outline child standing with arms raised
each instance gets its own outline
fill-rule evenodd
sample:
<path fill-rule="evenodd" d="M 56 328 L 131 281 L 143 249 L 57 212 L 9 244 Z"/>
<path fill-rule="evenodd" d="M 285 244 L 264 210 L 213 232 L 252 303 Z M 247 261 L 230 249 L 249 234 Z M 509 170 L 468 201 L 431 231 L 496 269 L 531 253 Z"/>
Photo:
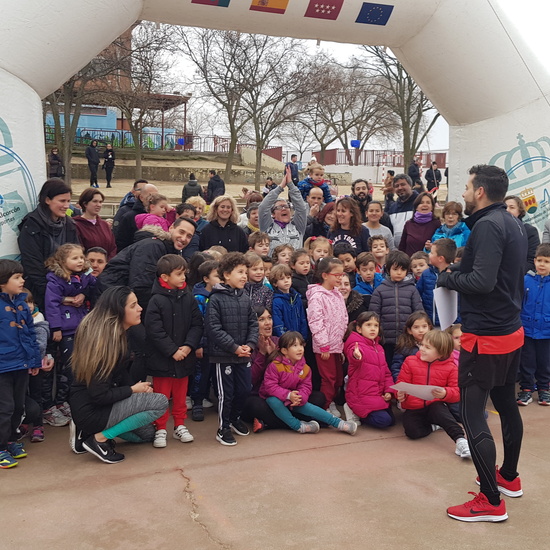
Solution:
<path fill-rule="evenodd" d="M 220 261 L 219 274 L 222 283 L 214 286 L 207 306 L 205 322 L 208 344 L 209 359 L 215 366 L 217 384 L 219 399 L 219 427 L 216 438 L 221 444 L 230 446 L 238 444 L 231 431 L 243 436 L 249 435 L 249 429 L 240 418 L 243 407 L 251 387 L 250 356 L 257 344 L 259 332 L 257 317 L 252 308 L 250 300 L 243 290 L 247 280 L 248 265 L 243 253 L 234 252 L 225 255 Z"/>
<path fill-rule="evenodd" d="M 391 387 L 393 381 L 385 359 L 384 351 L 380 343 L 380 326 L 378 316 L 372 312 L 364 312 L 359 315 L 356 321 L 352 323 L 353 329 L 345 342 L 344 351 L 349 363 L 345 410 L 347 419 L 352 421 L 356 417 L 366 424 L 376 428 L 386 428 L 394 424 L 395 420 L 391 410 L 390 401 L 395 392 Z"/>
<path fill-rule="evenodd" d="M 321 380 L 321 390 L 326 398 L 326 406 L 331 414 L 340 417 L 340 413 L 336 407 L 334 400 L 335 395 L 343 383 L 343 371 L 341 354 L 343 350 L 343 338 L 347 327 L 348 317 L 345 301 L 338 288 L 344 275 L 343 263 L 335 258 L 323 258 L 318 263 L 315 275 L 318 283 L 310 286 L 306 294 L 308 302 L 307 318 L 312 335 L 314 351 Z"/>
<path fill-rule="evenodd" d="M 17 430 L 23 416 L 25 400 L 28 383 L 28 375 L 31 370 L 35 375 L 42 364 L 31 313 L 25 302 L 23 268 L 19 262 L 5 259 L 0 261 L 0 468 L 7 469 L 18 465 L 18 458 L 25 458 L 27 454 L 22 444 L 17 442 Z"/>
<path fill-rule="evenodd" d="M 153 377 L 153 387 L 155 392 L 164 394 L 168 399 L 172 398 L 172 415 L 174 419 L 174 428 L 173 437 L 185 443 L 195 440 L 184 424 L 187 417 L 186 399 L 189 377 L 195 370 L 195 350 L 199 348 L 203 332 L 203 320 L 197 304 L 185 281 L 187 264 L 183 257 L 173 254 L 169 254 L 160 258 L 157 264 L 157 280 L 153 283 L 152 294 L 146 313 L 144 323 L 149 344 L 146 362 L 147 366 L 147 373 Z M 155 421 L 156 431 L 153 446 L 157 448 L 166 448 L 167 428 L 169 409 Z"/>

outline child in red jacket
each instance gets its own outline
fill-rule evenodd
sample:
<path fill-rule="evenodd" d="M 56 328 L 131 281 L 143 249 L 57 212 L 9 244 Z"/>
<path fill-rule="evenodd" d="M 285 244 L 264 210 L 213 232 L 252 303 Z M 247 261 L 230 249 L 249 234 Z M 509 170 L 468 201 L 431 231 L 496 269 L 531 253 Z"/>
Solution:
<path fill-rule="evenodd" d="M 453 416 L 447 404 L 459 402 L 460 392 L 458 386 L 458 370 L 451 356 L 453 349 L 453 341 L 451 335 L 434 329 L 425 334 L 419 352 L 415 355 L 406 358 L 397 381 L 421 385 L 432 385 L 440 386 L 432 391 L 433 400 L 426 401 L 401 391 L 397 391 L 397 398 L 405 411 L 403 417 L 403 424 L 407 437 L 414 439 L 425 437 L 440 427 L 444 429 L 447 433 L 456 443 L 455 453 L 462 458 L 470 458 L 470 452 L 468 443 L 464 436 L 464 432 Z"/>
<path fill-rule="evenodd" d="M 380 324 L 378 314 L 368 311 L 360 314 L 356 321 L 351 324 L 355 326 L 344 345 L 344 352 L 349 363 L 348 372 L 348 382 L 346 392 L 346 403 L 344 407 L 347 420 L 358 420 L 376 428 L 386 428 L 394 424 L 395 420 L 391 410 L 390 402 L 395 391 L 389 387 L 393 384 L 393 379 L 387 365 L 383 348 L 380 343 Z"/>
<path fill-rule="evenodd" d="M 272 353 L 270 357 L 271 361 L 266 369 L 259 394 L 265 400 L 276 416 L 291 428 L 299 433 L 317 433 L 320 429 L 320 425 L 316 420 L 326 423 L 341 431 L 354 435 L 357 430 L 357 424 L 352 421 L 343 421 L 323 409 L 308 402 L 312 389 L 311 370 L 304 358 L 305 340 L 299 332 L 291 331 L 282 335 L 278 342 L 278 350 Z M 295 417 L 295 413 L 315 419 L 308 422 L 302 421 Z"/>

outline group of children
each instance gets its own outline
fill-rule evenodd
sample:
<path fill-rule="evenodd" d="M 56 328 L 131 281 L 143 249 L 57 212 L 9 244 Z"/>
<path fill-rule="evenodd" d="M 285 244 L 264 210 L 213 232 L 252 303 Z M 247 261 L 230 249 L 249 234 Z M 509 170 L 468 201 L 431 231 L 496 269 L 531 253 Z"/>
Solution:
<path fill-rule="evenodd" d="M 168 254 L 159 260 L 150 303 L 142 319 L 149 343 L 146 361 L 154 390 L 172 399 L 173 437 L 184 443 L 194 441 L 186 423 L 190 395 L 193 421 L 202 421 L 212 386 L 218 400 L 219 426 L 215 437 L 222 445 L 236 445 L 234 434 L 246 436 L 250 430 L 240 417 L 251 388 L 250 361 L 259 340 L 257 305 L 271 312 L 276 348 L 270 350 L 259 393 L 278 419 L 298 433 L 318 433 L 321 421 L 353 436 L 359 423 L 385 429 L 395 423 L 392 401 L 403 411 L 404 433 L 412 439 L 424 437 L 440 427 L 456 442 L 455 453 L 463 459 L 470 456 L 456 404 L 460 398 L 457 381 L 458 352 L 460 348 L 460 323 L 441 332 L 433 296 L 439 273 L 461 259 L 455 241 L 444 237 L 433 243 L 429 254 L 419 252 L 411 257 L 390 248 L 384 236 L 374 235 L 369 241 L 370 252 L 358 254 L 347 241 L 333 245 L 326 237 L 308 238 L 300 250 L 283 243 L 270 252 L 270 236 L 257 232 L 250 234 L 248 253 L 228 253 L 219 246 L 198 254 L 191 270 L 182 256 Z M 0 260 L 1 341 L 0 370 L 0 465 L 3 469 L 12 467 L 27 454 L 19 439 L 29 431 L 32 442 L 44 441 L 43 422 L 59 427 L 70 422 L 71 351 L 79 323 L 94 304 L 96 279 L 107 264 L 107 253 L 98 247 L 85 252 L 78 244 L 62 245 L 46 263 L 48 269 L 45 310 L 39 313 L 23 286 L 22 266 L 13 260 Z M 526 337 L 518 403 L 527 406 L 537 390 L 540 405 L 550 405 L 549 333 L 544 321 L 550 314 L 548 278 L 550 274 L 550 244 L 538 247 L 535 260 L 536 274 L 526 274 L 523 319 Z M 436 386 L 429 401 L 391 387 L 397 382 Z M 155 422 L 154 448 L 166 447 L 168 411 Z M 308 402 L 312 389 L 320 389 L 326 399 L 323 408 Z M 148 216 L 161 216 L 153 207 L 166 208 L 164 196 L 154 200 Z M 342 420 L 337 403 L 343 404 L 346 420 Z"/>

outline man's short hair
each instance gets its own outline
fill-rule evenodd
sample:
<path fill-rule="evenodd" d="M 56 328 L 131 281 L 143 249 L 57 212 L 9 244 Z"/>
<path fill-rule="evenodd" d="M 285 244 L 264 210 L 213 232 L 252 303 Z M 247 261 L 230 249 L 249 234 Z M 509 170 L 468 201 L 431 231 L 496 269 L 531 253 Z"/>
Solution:
<path fill-rule="evenodd" d="M 16 274 L 23 274 L 24 272 L 23 267 L 21 263 L 17 261 L 9 259 L 2 259 L 0 262 L 0 285 L 4 285 L 8 283 L 9 279 Z"/>
<path fill-rule="evenodd" d="M 197 226 L 196 222 L 192 219 L 187 217 L 179 217 L 174 220 L 174 221 L 172 225 L 175 229 L 176 228 L 183 222 L 187 222 L 191 224 L 195 229 L 196 231 L 197 227 Z"/>
<path fill-rule="evenodd" d="M 97 253 L 102 254 L 104 255 L 106 260 L 108 259 L 108 253 L 103 247 L 95 246 L 97 247 L 92 247 L 86 250 L 85 255 L 88 256 L 88 254 L 93 253 Z"/>
<path fill-rule="evenodd" d="M 278 264 L 272 268 L 269 277 L 269 281 L 271 285 L 275 286 L 276 282 L 286 276 L 292 276 L 292 271 L 289 265 L 285 264 Z"/>
<path fill-rule="evenodd" d="M 209 172 L 211 174 L 214 176 L 216 175 L 216 170 L 212 169 L 210 169 Z"/>
<path fill-rule="evenodd" d="M 290 158 L 293 159 L 291 158 L 296 158 L 299 156 L 296 154 L 292 154 Z"/>
<path fill-rule="evenodd" d="M 351 189 L 352 187 L 352 193 L 356 192 L 355 191 L 355 187 L 357 183 L 362 182 L 366 184 L 368 190 L 369 186 L 368 182 L 366 179 L 360 178 L 352 182 Z"/>
<path fill-rule="evenodd" d="M 393 182 L 394 186 L 398 181 L 402 180 L 406 180 L 406 181 L 412 189 L 413 185 L 413 182 L 410 176 L 407 174 L 401 173 L 403 174 L 398 174 L 394 176 L 394 180 Z"/>
<path fill-rule="evenodd" d="M 357 256 L 357 250 L 348 242 L 344 241 L 340 241 L 334 245 L 333 251 L 333 255 L 338 258 L 340 255 L 349 254 L 354 258 L 358 257 Z"/>
<path fill-rule="evenodd" d="M 143 179 L 139 179 L 135 181 L 133 185 L 133 190 L 136 190 L 140 184 L 147 184 L 149 183 L 148 180 Z"/>
<path fill-rule="evenodd" d="M 543 243 L 539 245 L 538 246 L 535 253 L 535 258 L 540 257 L 545 257 L 550 258 L 550 243 Z"/>
<path fill-rule="evenodd" d="M 445 260 L 446 263 L 451 264 L 454 262 L 456 255 L 457 248 L 456 243 L 453 239 L 443 238 L 444 239 L 439 239 L 432 243 L 432 248 L 435 247 L 435 252 L 438 256 L 442 256 Z"/>
<path fill-rule="evenodd" d="M 235 269 L 240 266 L 244 266 L 247 268 L 249 267 L 248 263 L 243 253 L 237 252 L 231 252 L 223 256 L 219 263 L 218 273 L 221 280 L 225 282 L 224 273 L 231 273 Z"/>
<path fill-rule="evenodd" d="M 474 176 L 472 182 L 474 189 L 483 188 L 488 199 L 494 203 L 503 201 L 508 191 L 509 181 L 507 174 L 502 168 L 492 165 L 482 165 L 475 165 L 469 170 L 469 174 Z"/>
<path fill-rule="evenodd" d="M 385 270 L 388 275 L 392 267 L 398 267 L 403 269 L 409 271 L 410 267 L 411 259 L 405 252 L 397 250 L 389 252 L 385 266 Z"/>
<path fill-rule="evenodd" d="M 166 254 L 159 259 L 157 263 L 157 276 L 159 277 L 164 274 L 165 275 L 170 275 L 173 271 L 180 270 L 187 270 L 188 266 L 186 261 L 182 256 L 174 254 Z"/>

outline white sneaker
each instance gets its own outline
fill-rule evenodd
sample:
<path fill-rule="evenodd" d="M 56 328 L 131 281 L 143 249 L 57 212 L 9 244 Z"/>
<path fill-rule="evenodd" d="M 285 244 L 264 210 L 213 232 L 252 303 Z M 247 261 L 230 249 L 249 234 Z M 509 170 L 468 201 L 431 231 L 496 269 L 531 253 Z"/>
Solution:
<path fill-rule="evenodd" d="M 192 407 L 192 400 L 190 396 L 187 396 L 186 399 L 186 405 L 187 409 L 191 409 Z"/>
<path fill-rule="evenodd" d="M 43 422 L 51 426 L 60 427 L 65 426 L 70 423 L 71 419 L 67 417 L 54 405 L 48 409 L 43 412 Z"/>
<path fill-rule="evenodd" d="M 459 456 L 461 458 L 469 458 L 472 456 L 471 455 L 468 443 L 466 439 L 464 438 L 459 438 L 456 442 L 455 454 Z"/>
<path fill-rule="evenodd" d="M 207 399 L 203 399 L 203 403 L 202 404 L 203 408 L 212 408 L 214 406 L 212 402 L 211 401 Z"/>
<path fill-rule="evenodd" d="M 174 438 L 179 440 L 184 443 L 188 442 L 192 442 L 195 438 L 190 434 L 188 430 L 184 425 L 181 425 L 176 428 L 175 429 L 173 435 Z"/>
<path fill-rule="evenodd" d="M 356 424 L 360 424 L 360 419 L 352 410 L 346 402 L 343 407 L 344 408 L 344 412 L 346 419 L 346 421 L 352 421 L 358 423 Z"/>
<path fill-rule="evenodd" d="M 158 448 L 163 448 L 167 446 L 167 430 L 163 429 L 155 431 L 155 434 L 153 443 L 153 447 Z"/>
<path fill-rule="evenodd" d="M 341 414 L 336 405 L 334 402 L 331 402 L 327 411 L 328 412 L 334 416 L 338 418 L 341 418 Z"/>
<path fill-rule="evenodd" d="M 437 430 L 442 430 L 442 427 L 436 424 L 431 424 L 432 430 L 432 432 L 439 431 Z"/>

